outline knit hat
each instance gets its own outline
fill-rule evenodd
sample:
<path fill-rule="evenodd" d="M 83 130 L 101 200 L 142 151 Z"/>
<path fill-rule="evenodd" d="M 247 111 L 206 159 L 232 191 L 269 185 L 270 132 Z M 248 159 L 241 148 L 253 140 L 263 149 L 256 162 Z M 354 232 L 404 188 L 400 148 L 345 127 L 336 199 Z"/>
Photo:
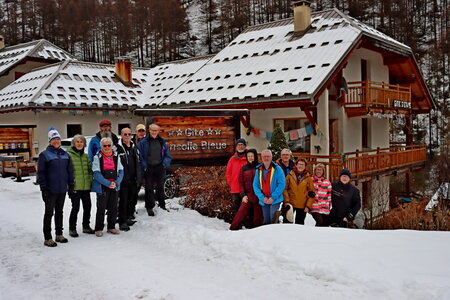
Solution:
<path fill-rule="evenodd" d="M 99 123 L 99 127 L 105 126 L 106 125 L 110 126 L 113 124 L 108 120 L 104 120 Z"/>
<path fill-rule="evenodd" d="M 245 145 L 246 146 L 247 144 L 246 140 L 242 138 L 241 138 L 237 140 L 236 143 L 237 144 L 241 143 Z"/>
<path fill-rule="evenodd" d="M 340 176 L 339 177 L 343 176 L 344 175 L 349 176 L 347 177 L 351 178 L 351 174 L 349 170 L 345 169 L 344 169 L 340 172 Z"/>
<path fill-rule="evenodd" d="M 58 132 L 55 127 L 51 126 L 49 129 L 48 136 L 48 141 L 49 143 L 52 139 L 57 138 L 61 139 L 61 137 L 59 133 Z"/>
<path fill-rule="evenodd" d="M 144 124 L 138 124 L 136 127 L 136 132 L 140 130 L 144 130 L 145 132 L 146 128 Z"/>

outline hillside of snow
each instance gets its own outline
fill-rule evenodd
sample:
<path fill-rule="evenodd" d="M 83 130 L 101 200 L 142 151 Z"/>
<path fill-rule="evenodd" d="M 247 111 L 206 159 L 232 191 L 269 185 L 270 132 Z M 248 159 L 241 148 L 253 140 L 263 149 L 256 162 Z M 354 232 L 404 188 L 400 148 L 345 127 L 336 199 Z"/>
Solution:
<path fill-rule="evenodd" d="M 128 231 L 116 236 L 106 234 L 101 238 L 81 233 L 79 238 L 68 237 L 68 216 L 71 208 L 70 199 L 65 200 L 64 233 L 70 242 L 51 248 L 43 246 L 42 222 L 44 207 L 39 190 L 32 179 L 19 184 L 10 178 L 0 178 L 0 299 L 222 299 L 446 299 L 450 299 L 450 232 L 374 231 L 313 227 L 314 221 L 308 216 L 307 225 L 278 224 L 234 232 L 228 230 L 229 225 L 220 220 L 208 218 L 179 205 L 179 198 L 168 202 L 169 212 L 156 210 L 156 217 L 148 217 L 142 202 L 138 203 L 137 223 Z M 91 226 L 95 220 L 95 197 L 92 193 L 93 204 Z M 81 231 L 81 210 L 79 214 L 78 231 Z"/>

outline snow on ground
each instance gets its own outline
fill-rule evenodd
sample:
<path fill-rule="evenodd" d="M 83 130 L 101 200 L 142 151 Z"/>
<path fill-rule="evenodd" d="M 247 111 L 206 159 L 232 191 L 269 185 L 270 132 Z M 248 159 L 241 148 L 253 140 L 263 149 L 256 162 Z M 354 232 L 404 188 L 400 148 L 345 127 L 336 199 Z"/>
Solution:
<path fill-rule="evenodd" d="M 194 211 L 182 208 L 176 198 L 169 203 L 170 212 L 158 210 L 155 217 L 147 217 L 142 201 L 138 205 L 137 223 L 128 231 L 116 236 L 106 234 L 101 238 L 81 233 L 77 239 L 68 237 L 68 218 L 71 200 L 66 199 L 64 220 L 65 234 L 70 242 L 51 249 L 43 245 L 42 222 L 44 207 L 38 187 L 30 181 L 18 183 L 9 178 L 0 178 L 0 299 L 232 299 L 349 299 L 450 299 L 450 267 L 448 255 L 450 247 L 450 232 L 388 231 L 372 231 L 313 227 L 314 221 L 309 218 L 306 226 L 283 224 L 264 226 L 256 229 L 231 232 L 223 221 L 202 216 Z M 92 210 L 91 225 L 94 221 L 95 206 Z M 77 231 L 81 231 L 81 211 Z"/>

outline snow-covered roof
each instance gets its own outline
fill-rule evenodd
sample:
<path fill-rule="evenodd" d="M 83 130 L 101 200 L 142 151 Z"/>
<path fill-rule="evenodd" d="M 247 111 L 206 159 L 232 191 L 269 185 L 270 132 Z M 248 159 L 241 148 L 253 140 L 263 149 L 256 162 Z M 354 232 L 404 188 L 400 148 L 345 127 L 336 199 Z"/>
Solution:
<path fill-rule="evenodd" d="M 135 68 L 132 73 L 134 86 L 126 86 L 115 77 L 115 65 L 102 64 L 74 61 L 66 61 L 36 69 L 24 75 L 0 91 L 0 109 L 14 109 L 18 107 L 49 105 L 50 106 L 102 107 L 119 107 L 134 106 L 138 104 L 138 99 L 142 92 L 141 85 L 147 83 L 149 77 L 150 69 L 140 68 Z"/>
<path fill-rule="evenodd" d="M 148 95 L 142 103 L 142 106 L 149 105 L 156 105 L 173 93 L 177 88 L 194 75 L 194 73 L 213 57 L 215 55 L 210 55 L 208 56 L 193 58 L 167 63 L 161 64 L 151 70 L 149 74 L 149 81 L 152 84 L 147 84 L 144 89 L 144 95 Z"/>
<path fill-rule="evenodd" d="M 184 74 L 195 73 L 176 88 L 170 85 L 171 93 L 164 99 L 164 94 L 160 94 L 155 98 L 156 94 L 149 90 L 145 90 L 144 99 L 148 105 L 186 105 L 204 104 L 210 106 L 215 104 L 238 103 L 265 99 L 280 100 L 311 99 L 331 75 L 335 69 L 344 59 L 363 34 L 405 50 L 410 48 L 400 43 L 380 32 L 367 26 L 335 9 L 312 13 L 311 28 L 304 34 L 294 33 L 293 18 L 250 27 L 236 38 L 225 48 L 201 66 L 195 65 L 190 70 L 183 70 Z M 159 89 L 167 89 L 164 82 Z"/>
<path fill-rule="evenodd" d="M 43 39 L 4 48 L 0 50 L 0 75 L 4 73 L 12 67 L 27 57 L 43 59 L 54 61 L 77 60 L 74 56 L 46 40 Z"/>

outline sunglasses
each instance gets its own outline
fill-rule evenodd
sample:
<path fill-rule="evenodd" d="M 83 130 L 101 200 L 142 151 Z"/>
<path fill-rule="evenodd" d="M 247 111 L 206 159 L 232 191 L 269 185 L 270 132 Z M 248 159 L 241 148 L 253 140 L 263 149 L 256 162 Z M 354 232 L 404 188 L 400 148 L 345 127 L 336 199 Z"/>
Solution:
<path fill-rule="evenodd" d="M 104 144 L 103 147 L 111 147 L 113 145 L 109 144 Z"/>
<path fill-rule="evenodd" d="M 145 132 L 145 130 L 144 129 L 140 129 L 140 130 L 137 131 L 139 132 Z"/>
<path fill-rule="evenodd" d="M 133 134 L 129 133 L 123 133 L 124 136 L 131 136 Z"/>

